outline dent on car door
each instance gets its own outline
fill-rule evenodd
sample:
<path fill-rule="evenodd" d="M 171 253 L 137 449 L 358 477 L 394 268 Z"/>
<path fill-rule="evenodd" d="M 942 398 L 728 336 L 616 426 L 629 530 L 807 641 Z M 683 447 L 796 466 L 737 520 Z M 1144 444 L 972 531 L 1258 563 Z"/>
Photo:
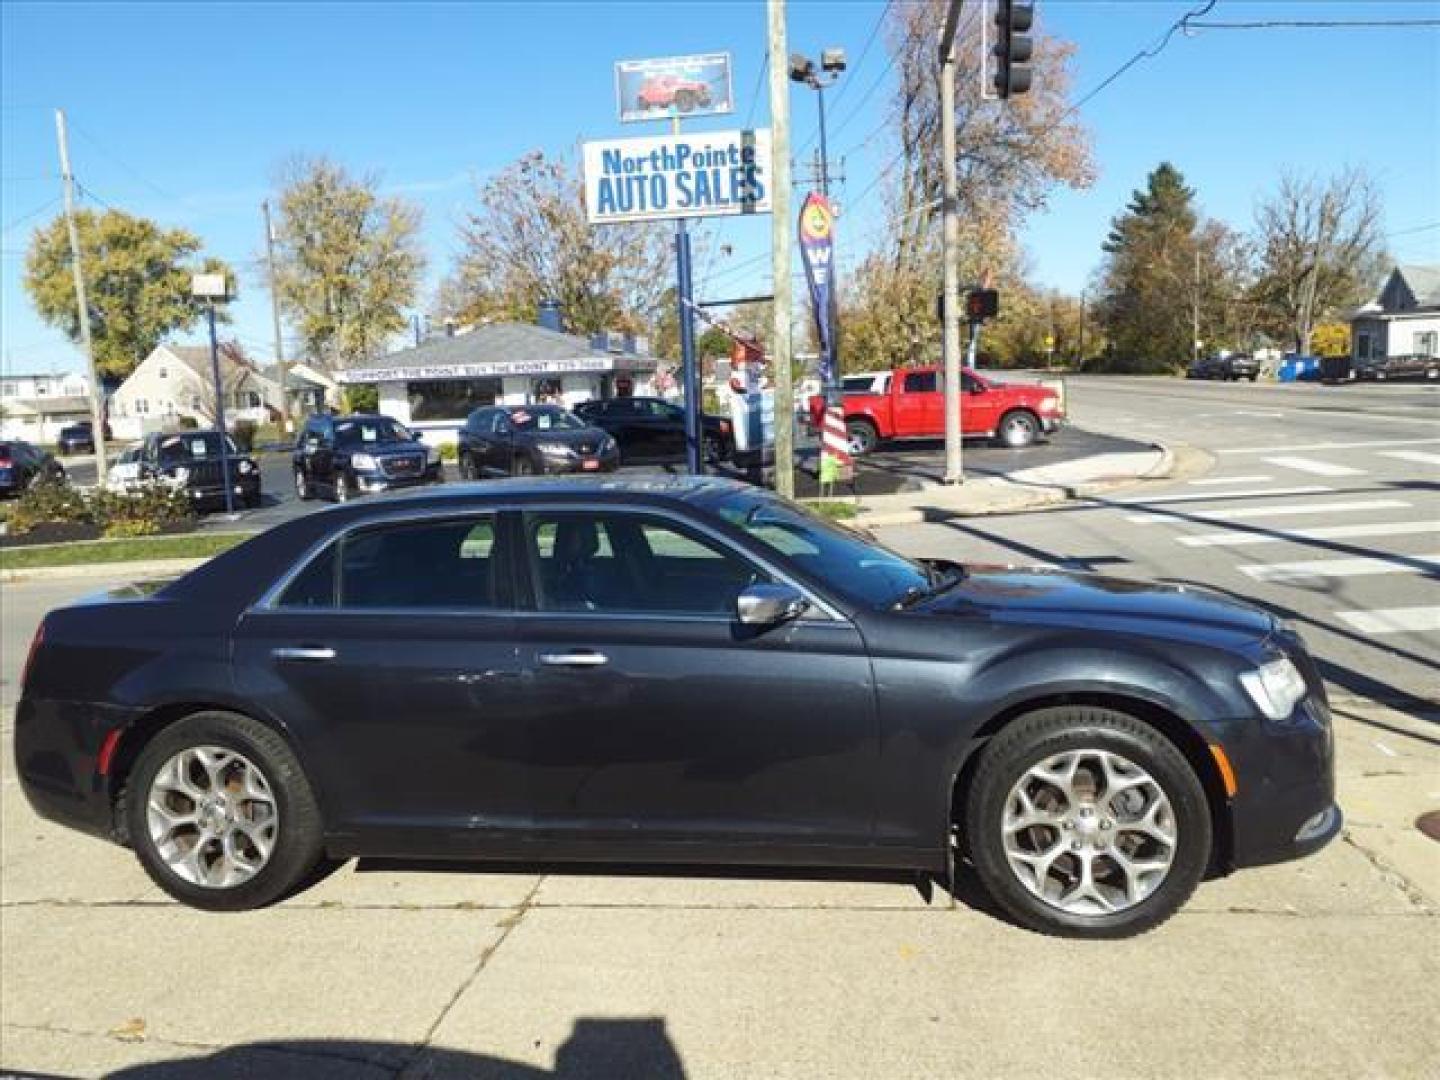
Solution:
<path fill-rule="evenodd" d="M 747 584 L 770 576 L 724 543 L 669 518 L 622 512 L 533 512 L 524 516 L 524 570 L 531 610 L 521 610 L 517 630 L 529 691 L 531 786 L 536 825 L 553 840 L 627 842 L 685 841 L 714 844 L 717 858 L 732 845 L 868 844 L 873 814 L 871 791 L 876 739 L 869 659 L 859 634 L 849 623 L 820 614 L 765 630 L 739 625 L 735 597 Z"/>
<path fill-rule="evenodd" d="M 523 725 L 524 719 L 504 531 L 494 515 L 463 515 L 453 518 L 385 523 L 351 532 L 324 549 L 272 599 L 244 613 L 236 633 L 235 668 L 239 692 L 285 723 L 301 743 L 321 781 L 329 827 L 346 832 L 447 829 L 455 842 L 505 833 L 528 822 Z"/>

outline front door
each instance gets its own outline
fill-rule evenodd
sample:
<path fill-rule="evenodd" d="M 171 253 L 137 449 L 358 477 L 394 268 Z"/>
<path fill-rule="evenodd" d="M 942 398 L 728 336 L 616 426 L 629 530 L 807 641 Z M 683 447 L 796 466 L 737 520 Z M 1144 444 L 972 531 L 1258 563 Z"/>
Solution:
<path fill-rule="evenodd" d="M 996 395 L 988 390 L 980 381 L 967 373 L 962 373 L 962 431 L 965 436 L 982 436 L 993 433 L 999 421 Z"/>
<path fill-rule="evenodd" d="M 935 436 L 944 432 L 944 398 L 941 378 L 937 371 L 910 371 L 904 374 L 901 394 L 893 398 L 895 405 L 895 426 L 897 434 L 904 436 Z"/>
<path fill-rule="evenodd" d="M 235 667 L 238 693 L 284 720 L 302 747 L 314 745 L 307 762 L 317 777 L 330 824 L 342 833 L 409 834 L 420 828 L 452 842 L 507 835 L 528 822 L 523 708 L 508 568 L 493 516 L 469 515 L 452 518 L 386 523 L 349 533 L 315 558 L 272 604 L 245 613 L 236 634 Z"/>
<path fill-rule="evenodd" d="M 872 789 L 877 742 L 870 664 L 858 633 L 849 623 L 819 614 L 761 632 L 736 622 L 735 600 L 742 587 L 769 576 L 728 545 L 665 514 L 600 510 L 528 512 L 522 531 L 529 611 L 519 612 L 517 638 L 528 687 L 532 803 L 536 826 L 546 839 L 737 844 L 856 844 L 868 842 L 873 823 Z"/>

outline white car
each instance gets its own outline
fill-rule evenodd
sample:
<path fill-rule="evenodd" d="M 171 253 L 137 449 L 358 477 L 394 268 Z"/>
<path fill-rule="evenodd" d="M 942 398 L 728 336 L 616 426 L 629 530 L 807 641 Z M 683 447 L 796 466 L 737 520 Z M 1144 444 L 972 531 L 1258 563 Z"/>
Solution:
<path fill-rule="evenodd" d="M 848 374 L 842 377 L 842 393 L 863 393 L 884 394 L 888 392 L 892 372 L 888 371 L 881 372 L 868 372 Z"/>
<path fill-rule="evenodd" d="M 106 488 L 117 491 L 131 491 L 139 487 L 143 481 L 142 464 L 141 460 L 143 444 L 137 443 L 128 447 L 118 455 L 108 470 L 105 483 Z"/>

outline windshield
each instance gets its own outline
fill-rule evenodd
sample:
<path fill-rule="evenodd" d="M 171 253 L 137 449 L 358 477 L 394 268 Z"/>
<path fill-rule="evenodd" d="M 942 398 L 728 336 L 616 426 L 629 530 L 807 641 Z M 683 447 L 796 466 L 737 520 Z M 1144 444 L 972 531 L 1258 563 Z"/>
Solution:
<path fill-rule="evenodd" d="M 346 448 L 380 442 L 413 441 L 413 436 L 404 426 L 389 418 L 358 418 L 339 420 L 335 422 L 335 444 L 337 448 Z"/>
<path fill-rule="evenodd" d="M 526 432 L 580 430 L 589 427 L 586 423 L 569 411 L 553 407 L 534 407 L 514 410 L 510 415 L 511 421 L 516 430 Z"/>
<path fill-rule="evenodd" d="M 159 463 L 163 465 L 212 460 L 219 460 L 221 453 L 220 437 L 217 431 L 169 436 L 161 440 L 158 451 Z M 232 456 L 239 455 L 234 441 L 227 436 L 226 453 Z"/>
<path fill-rule="evenodd" d="M 828 521 L 800 506 L 771 497 L 742 492 L 728 493 L 713 508 L 727 521 L 745 531 L 750 536 L 842 594 L 874 607 L 891 606 L 914 591 L 929 588 L 932 575 L 924 566 L 895 553 L 855 531 Z"/>

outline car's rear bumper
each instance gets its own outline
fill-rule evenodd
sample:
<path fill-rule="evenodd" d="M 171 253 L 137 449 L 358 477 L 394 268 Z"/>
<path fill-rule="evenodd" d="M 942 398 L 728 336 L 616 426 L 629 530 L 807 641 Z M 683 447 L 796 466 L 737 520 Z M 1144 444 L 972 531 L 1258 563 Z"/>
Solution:
<path fill-rule="evenodd" d="M 43 818 L 102 838 L 113 839 L 115 834 L 112 792 L 109 779 L 99 771 L 99 758 L 107 733 L 130 722 L 134 715 L 124 710 L 100 709 L 90 704 L 23 698 L 16 707 L 14 741 L 16 767 L 21 789 L 34 811 Z"/>

